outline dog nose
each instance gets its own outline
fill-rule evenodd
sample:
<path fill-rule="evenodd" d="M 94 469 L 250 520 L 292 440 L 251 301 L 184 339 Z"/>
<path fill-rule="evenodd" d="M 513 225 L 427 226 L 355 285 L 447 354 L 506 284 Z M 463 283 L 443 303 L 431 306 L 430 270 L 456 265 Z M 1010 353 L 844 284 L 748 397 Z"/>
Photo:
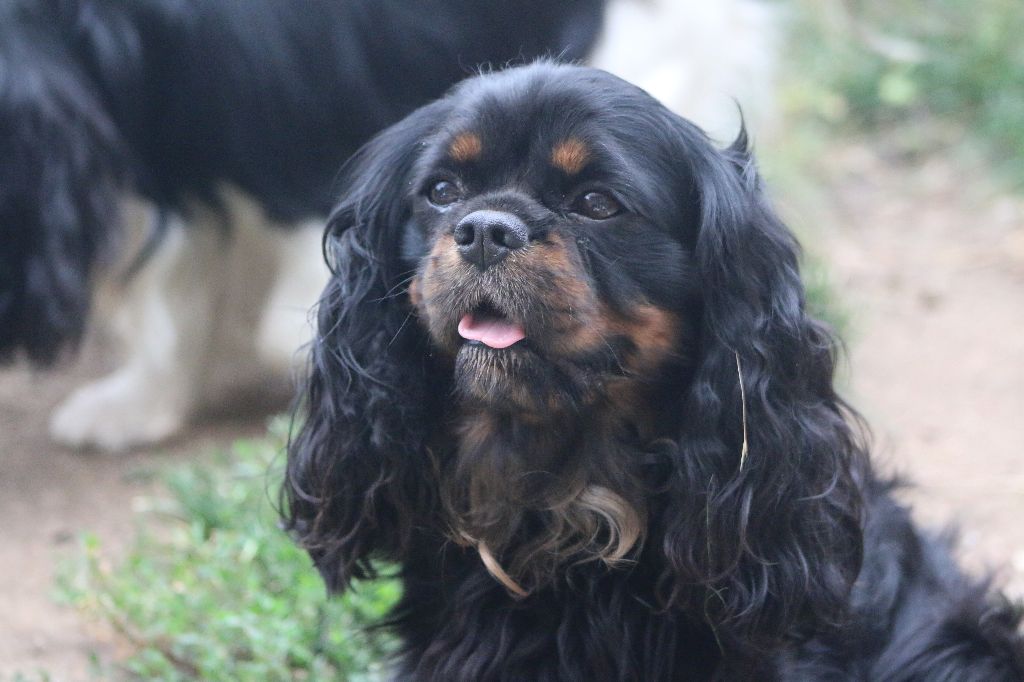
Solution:
<path fill-rule="evenodd" d="M 502 261 L 510 252 L 524 247 L 528 243 L 529 233 L 526 224 L 520 219 L 511 213 L 489 210 L 478 210 L 467 215 L 456 225 L 453 236 L 462 257 L 482 271 Z"/>

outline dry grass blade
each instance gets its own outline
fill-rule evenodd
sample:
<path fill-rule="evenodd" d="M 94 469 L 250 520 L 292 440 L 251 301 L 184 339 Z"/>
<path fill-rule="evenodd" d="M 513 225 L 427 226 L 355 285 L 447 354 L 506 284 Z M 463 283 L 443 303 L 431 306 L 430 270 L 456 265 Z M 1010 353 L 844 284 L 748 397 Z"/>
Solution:
<path fill-rule="evenodd" d="M 741 397 L 742 423 L 742 444 L 741 449 L 739 470 L 743 470 L 748 453 L 747 405 L 741 364 L 738 352 L 734 351 L 735 360 Z"/>

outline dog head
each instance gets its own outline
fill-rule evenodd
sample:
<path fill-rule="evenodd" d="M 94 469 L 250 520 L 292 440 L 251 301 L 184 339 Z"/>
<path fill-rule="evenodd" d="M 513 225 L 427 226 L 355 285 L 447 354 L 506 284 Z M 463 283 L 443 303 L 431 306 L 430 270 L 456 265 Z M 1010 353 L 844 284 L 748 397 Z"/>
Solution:
<path fill-rule="evenodd" d="M 596 70 L 542 63 L 472 79 L 379 136 L 356 156 L 347 170 L 347 190 L 325 233 L 325 251 L 335 273 L 321 302 L 303 427 L 291 445 L 286 493 L 289 521 L 334 589 L 369 571 L 371 556 L 406 562 L 423 528 L 475 544 L 490 572 L 519 597 L 553 584 L 579 564 L 597 557 L 612 572 L 626 559 L 656 567 L 658 599 L 710 623 L 722 640 L 765 646 L 800 622 L 812 628 L 839 617 L 860 560 L 860 500 L 856 482 L 862 455 L 831 384 L 834 364 L 832 336 L 805 312 L 796 243 L 764 200 L 744 135 L 725 151 L 715 148 L 698 129 L 626 82 Z"/>
<path fill-rule="evenodd" d="M 462 88 L 455 96 L 458 112 L 445 118 L 428 138 L 410 173 L 409 217 L 403 226 L 401 259 L 414 272 L 408 290 L 418 320 L 438 353 L 452 360 L 454 386 L 462 402 L 492 411 L 544 419 L 580 413 L 634 382 L 652 382 L 664 374 L 666 364 L 678 364 L 686 335 L 687 308 L 696 305 L 695 219 L 678 220 L 694 207 L 670 186 L 684 187 L 686 171 L 669 159 L 633 152 L 652 145 L 649 127 L 625 125 L 624 115 L 647 99 L 638 91 L 611 88 L 608 77 L 596 72 L 565 72 L 565 80 L 541 78 L 529 69 Z M 668 116 L 667 112 L 656 110 L 647 115 Z"/>

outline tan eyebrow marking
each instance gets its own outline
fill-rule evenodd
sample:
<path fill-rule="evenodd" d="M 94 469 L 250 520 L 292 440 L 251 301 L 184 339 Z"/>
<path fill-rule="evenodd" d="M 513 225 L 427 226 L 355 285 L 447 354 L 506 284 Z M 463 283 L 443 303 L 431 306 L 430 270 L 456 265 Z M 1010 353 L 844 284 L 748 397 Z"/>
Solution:
<path fill-rule="evenodd" d="M 449 154 L 454 161 L 459 162 L 466 162 L 474 160 L 478 158 L 482 151 L 482 142 L 480 138 L 476 133 L 470 132 L 462 132 L 456 136 L 449 146 Z"/>
<path fill-rule="evenodd" d="M 556 145 L 553 149 L 551 159 L 552 164 L 569 175 L 574 175 L 580 172 L 590 159 L 590 153 L 585 143 L 577 138 L 569 138 Z"/>

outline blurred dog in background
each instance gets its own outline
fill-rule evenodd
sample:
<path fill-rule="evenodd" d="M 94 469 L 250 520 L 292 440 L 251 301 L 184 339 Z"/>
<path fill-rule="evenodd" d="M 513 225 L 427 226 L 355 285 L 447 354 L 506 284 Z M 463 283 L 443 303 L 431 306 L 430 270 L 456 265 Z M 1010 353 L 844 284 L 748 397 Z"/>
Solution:
<path fill-rule="evenodd" d="M 714 138 L 724 143 L 735 139 L 740 126 L 740 108 L 748 130 L 760 136 L 770 134 L 776 120 L 775 91 L 784 17 L 777 3 L 760 0 L 720 0 L 714 3 L 695 0 L 624 0 L 609 3 L 605 19 L 605 29 L 589 61 L 592 65 L 639 85 L 674 111 L 694 121 Z"/>
<path fill-rule="evenodd" d="M 592 63 L 632 80 L 724 139 L 734 134 L 738 101 L 759 131 L 770 118 L 777 22 L 768 5 L 757 0 L 719 2 L 613 0 L 605 15 L 604 0 L 500 2 L 460 0 L 368 1 L 295 5 L 284 0 L 117 3 L 112 0 L 18 0 L 0 9 L 0 319 L 0 360 L 22 354 L 48 365 L 80 340 L 94 299 L 124 346 L 124 360 L 113 373 L 74 392 L 56 411 L 51 422 L 52 437 L 68 446 L 122 450 L 162 440 L 178 432 L 192 415 L 215 403 L 214 375 L 230 385 L 287 374 L 312 334 L 306 315 L 327 279 L 319 242 L 338 168 L 366 139 L 480 67 L 546 55 L 579 61 L 595 46 Z"/>
<path fill-rule="evenodd" d="M 477 67 L 546 55 L 579 60 L 598 36 L 604 0 L 528 0 L 513 4 L 495 0 L 422 0 L 295 3 L 285 0 L 224 1 L 16 0 L 0 10 L 0 358 L 9 359 L 20 351 L 38 363 L 50 363 L 82 337 L 99 263 L 125 262 L 119 216 L 125 196 L 141 197 L 151 218 L 148 233 L 128 268 L 109 268 L 118 300 L 115 317 L 127 346 L 127 359 L 113 374 L 76 392 L 56 411 L 51 433 L 67 445 L 120 449 L 159 440 L 177 432 L 201 400 L 209 373 L 224 357 L 245 366 L 260 352 L 286 366 L 309 335 L 306 314 L 326 278 L 319 247 L 322 219 L 334 199 L 331 185 L 341 165 L 370 136 L 441 93 Z M 234 300 L 225 299 L 231 279 L 241 279 Z"/>

